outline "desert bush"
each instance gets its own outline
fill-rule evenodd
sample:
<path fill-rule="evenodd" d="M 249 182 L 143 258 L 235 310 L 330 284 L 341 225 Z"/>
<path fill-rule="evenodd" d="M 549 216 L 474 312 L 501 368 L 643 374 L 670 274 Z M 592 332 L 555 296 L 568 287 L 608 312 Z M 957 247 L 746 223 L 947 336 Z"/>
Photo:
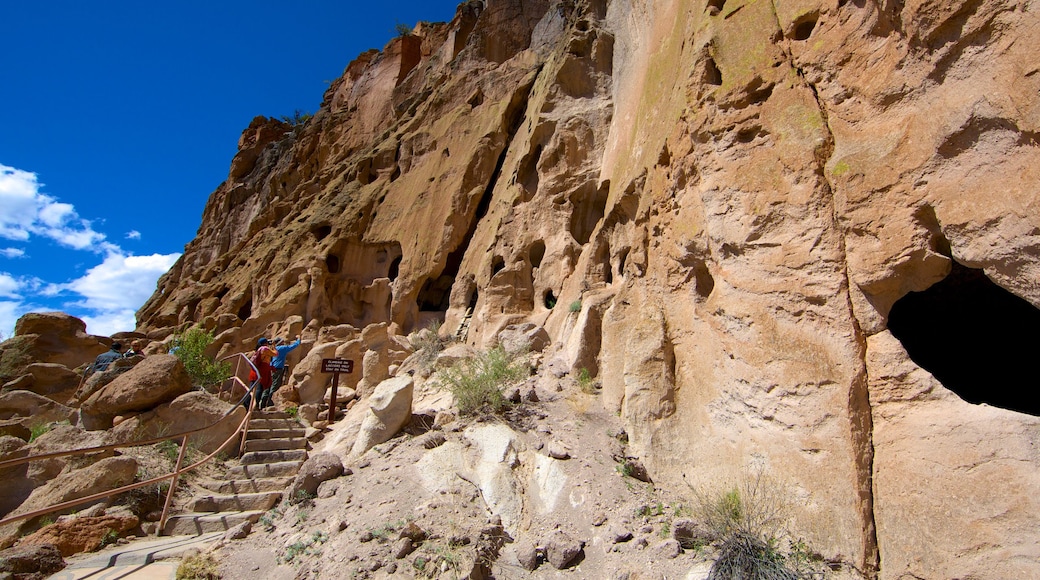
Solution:
<path fill-rule="evenodd" d="M 502 392 L 506 387 L 529 374 L 529 369 L 522 361 L 519 353 L 509 353 L 501 347 L 496 347 L 473 358 L 462 361 L 442 372 L 442 379 L 447 389 L 454 395 L 460 414 L 471 415 L 485 412 L 492 413 L 500 413 L 509 406 Z"/>
<path fill-rule="evenodd" d="M 570 304 L 568 309 L 570 313 L 577 313 L 581 311 L 582 305 L 581 300 L 575 300 Z"/>
<path fill-rule="evenodd" d="M 424 330 L 415 334 L 411 340 L 413 346 L 418 360 L 419 366 L 424 369 L 431 367 L 436 359 L 438 354 L 444 350 L 446 342 L 439 337 L 440 322 L 435 320 L 430 323 Z"/>
<path fill-rule="evenodd" d="M 789 555 L 778 548 L 789 508 L 788 495 L 784 487 L 759 472 L 745 477 L 739 484 L 707 493 L 695 492 L 697 501 L 694 513 L 719 549 L 719 555 L 709 572 L 708 580 L 798 580 L 817 576 L 812 574 L 793 571 L 788 565 Z"/>
<path fill-rule="evenodd" d="M 231 374 L 231 367 L 229 362 L 217 362 L 205 354 L 205 350 L 213 341 L 213 335 L 209 332 L 197 327 L 193 327 L 184 333 L 176 336 L 174 343 L 178 345 L 176 349 L 171 352 L 181 360 L 194 385 L 200 387 L 207 387 L 218 384 L 228 378 Z"/>
<path fill-rule="evenodd" d="M 175 576 L 176 580 L 219 580 L 220 576 L 217 562 L 212 554 L 207 553 L 205 554 L 197 554 L 186 557 L 177 568 Z"/>

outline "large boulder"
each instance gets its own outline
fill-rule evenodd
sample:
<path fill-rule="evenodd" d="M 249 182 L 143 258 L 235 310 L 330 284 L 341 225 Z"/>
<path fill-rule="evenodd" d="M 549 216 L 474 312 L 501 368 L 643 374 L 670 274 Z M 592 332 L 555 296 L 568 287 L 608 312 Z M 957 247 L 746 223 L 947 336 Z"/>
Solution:
<path fill-rule="evenodd" d="M 299 498 L 305 494 L 311 496 L 316 494 L 318 486 L 324 481 L 338 477 L 343 474 L 344 468 L 338 456 L 329 452 L 322 452 L 311 456 L 305 461 L 290 488 L 290 501 Z"/>
<path fill-rule="evenodd" d="M 121 375 L 84 401 L 81 410 L 81 422 L 87 430 L 108 429 L 112 427 L 112 419 L 117 416 L 150 410 L 163 403 L 167 403 L 192 390 L 192 383 L 180 360 L 172 355 L 154 355 L 145 358 L 132 369 Z"/>
<path fill-rule="evenodd" d="M 64 365 L 53 363 L 34 363 L 27 366 L 26 371 L 33 376 L 33 382 L 30 390 L 38 394 L 47 396 L 58 401 L 67 401 L 70 396 L 74 394 L 81 380 L 81 376 Z"/>
<path fill-rule="evenodd" d="M 27 476 L 28 463 L 0 470 L 0 479 L 3 483 L 0 487 L 0 517 L 2 517 L 20 505 L 29 495 L 35 486 Z M 7 461 L 27 457 L 29 450 L 24 441 L 16 437 L 8 436 L 0 436 L 0 461 Z"/>
<path fill-rule="evenodd" d="M 98 550 L 108 542 L 113 535 L 121 536 L 139 526 L 139 519 L 132 514 L 79 517 L 49 525 L 19 540 L 19 547 L 42 545 L 52 545 L 57 547 L 63 557 L 67 557 L 80 553 Z"/>
<path fill-rule="evenodd" d="M 32 426 L 58 421 L 70 421 L 75 415 L 75 411 L 48 398 L 30 391 L 17 390 L 3 392 L 0 396 L 0 419 L 20 419 L 23 425 Z"/>
<path fill-rule="evenodd" d="M 369 410 L 364 419 L 351 453 L 359 456 L 372 447 L 388 440 L 397 434 L 411 419 L 412 401 L 414 382 L 410 376 L 406 375 L 385 380 L 376 387 L 374 392 L 368 400 Z"/>
<path fill-rule="evenodd" d="M 28 546 L 21 546 L 0 551 L 0 578 L 10 578 L 14 580 L 42 580 L 50 577 L 65 568 L 66 564 L 59 549 L 53 545 L 32 545 Z"/>
<path fill-rule="evenodd" d="M 69 404 L 74 406 L 81 403 L 97 392 L 116 378 L 129 370 L 144 359 L 136 357 L 118 359 L 112 362 L 104 371 L 91 373 L 82 382 L 70 400 Z"/>
<path fill-rule="evenodd" d="M 84 431 L 81 427 L 62 423 L 49 424 L 49 428 L 29 444 L 30 454 L 34 456 L 55 452 L 103 446 L 112 443 L 108 431 Z M 35 486 L 43 485 L 52 480 L 67 469 L 80 469 L 108 457 L 112 457 L 115 453 L 111 450 L 83 456 L 66 456 L 32 461 L 29 465 L 27 476 L 33 481 Z"/>
<path fill-rule="evenodd" d="M 523 323 L 508 326 L 498 333 L 497 340 L 500 346 L 509 353 L 540 352 L 550 343 L 550 337 L 544 328 L 533 323 Z"/>
<path fill-rule="evenodd" d="M 112 431 L 112 437 L 117 441 L 128 441 L 146 439 L 190 431 L 206 427 L 210 428 L 193 435 L 189 439 L 190 444 L 204 453 L 210 453 L 222 445 L 234 433 L 246 412 L 243 407 L 228 403 L 209 393 L 201 391 L 192 391 L 178 397 L 170 403 L 161 405 L 153 410 L 130 418 L 116 426 Z"/>
<path fill-rule="evenodd" d="M 0 385 L 26 373 L 24 368 L 33 363 L 54 363 L 72 369 L 93 361 L 96 356 L 109 348 L 108 339 L 87 334 L 85 322 L 66 313 L 52 312 L 48 313 L 30 313 L 23 316 L 15 323 L 15 336 L 0 346 Z"/>
<path fill-rule="evenodd" d="M 89 467 L 61 474 L 50 482 L 34 490 L 27 500 L 10 514 L 12 515 L 24 514 L 43 508 L 86 497 L 132 483 L 136 475 L 138 464 L 133 457 L 120 456 L 103 459 Z M 17 538 L 32 527 L 32 522 L 23 520 L 10 523 L 0 528 L 0 548 L 10 547 Z M 81 505 L 74 509 L 81 509 L 86 506 Z"/>

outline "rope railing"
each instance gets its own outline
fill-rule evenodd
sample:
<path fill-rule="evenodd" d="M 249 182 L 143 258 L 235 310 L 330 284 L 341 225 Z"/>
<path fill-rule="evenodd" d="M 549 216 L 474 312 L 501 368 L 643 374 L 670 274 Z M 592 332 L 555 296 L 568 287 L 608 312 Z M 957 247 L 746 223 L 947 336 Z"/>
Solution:
<path fill-rule="evenodd" d="M 233 407 L 212 424 L 188 431 L 168 436 L 139 441 L 126 442 L 86 448 L 52 452 L 12 459 L 0 462 L 0 471 L 30 462 L 69 456 L 86 455 L 123 448 L 144 446 L 177 439 L 181 440 L 177 460 L 173 471 L 147 480 L 126 485 L 115 489 L 68 501 L 25 513 L 7 516 L 0 520 L 0 526 L 13 522 L 34 518 L 121 494 L 131 490 L 171 480 L 158 527 L 158 535 L 162 534 L 168 518 L 173 496 L 180 475 L 207 463 L 223 451 L 236 438 L 241 437 L 239 455 L 243 454 L 249 424 L 254 406 L 253 401 L 257 395 L 259 379 L 248 386 L 237 376 L 243 359 L 253 371 L 258 371 L 245 354 L 239 353 L 220 360 L 241 357 L 236 372 L 230 379 L 235 383 L 243 387 L 246 393 L 239 403 L 246 405 L 246 415 L 232 434 L 212 453 L 190 465 L 182 467 L 189 436 L 215 427 L 234 413 L 238 406 Z"/>

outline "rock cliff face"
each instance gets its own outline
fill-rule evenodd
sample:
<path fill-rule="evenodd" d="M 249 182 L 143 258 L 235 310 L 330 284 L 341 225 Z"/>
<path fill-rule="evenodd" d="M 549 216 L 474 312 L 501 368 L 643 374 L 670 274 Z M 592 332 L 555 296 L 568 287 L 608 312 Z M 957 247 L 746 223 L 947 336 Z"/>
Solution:
<path fill-rule="evenodd" d="M 1018 371 L 1037 342 L 1015 327 L 1035 321 L 1040 300 L 1040 71 L 1038 6 L 1033 0 L 491 0 L 462 3 L 450 23 L 425 25 L 354 61 L 329 89 L 315 117 L 298 126 L 258 117 L 243 134 L 227 180 L 209 199 L 197 237 L 138 314 L 139 330 L 158 340 L 196 322 L 215 332 L 222 352 L 247 351 L 261 333 L 304 333 L 304 354 L 338 327 L 387 323 L 391 336 L 419 330 L 433 320 L 477 348 L 490 344 L 504 326 L 531 321 L 549 331 L 548 358 L 574 372 L 584 368 L 603 382 L 602 405 L 623 417 L 631 440 L 657 484 L 686 489 L 760 470 L 790 486 L 799 505 L 790 526 L 825 555 L 838 555 L 882 576 L 1002 578 L 1040 576 L 1040 423 L 1025 397 L 1036 376 Z M 917 315 L 952 295 L 965 298 L 937 315 L 962 337 Z M 981 335 L 984 345 L 1010 335 L 1017 346 L 962 349 Z M 965 308 L 1010 305 L 973 322 Z M 968 376 L 950 366 L 967 361 L 978 373 Z"/>

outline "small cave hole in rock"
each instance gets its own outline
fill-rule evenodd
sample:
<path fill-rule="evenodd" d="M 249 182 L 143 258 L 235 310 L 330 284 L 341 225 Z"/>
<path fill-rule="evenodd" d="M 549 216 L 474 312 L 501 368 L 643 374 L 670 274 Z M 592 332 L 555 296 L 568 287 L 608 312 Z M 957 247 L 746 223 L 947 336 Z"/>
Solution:
<path fill-rule="evenodd" d="M 714 289 L 715 282 L 706 264 L 702 262 L 698 262 L 694 268 L 695 286 L 695 290 L 698 295 L 703 298 L 708 298 Z"/>
<path fill-rule="evenodd" d="M 754 140 L 759 133 L 760 128 L 756 126 L 754 127 L 746 128 L 739 131 L 736 136 L 737 141 L 741 143 L 749 143 Z"/>
<path fill-rule="evenodd" d="M 557 302 L 557 298 L 551 289 L 547 289 L 544 294 L 543 300 L 545 307 L 549 309 L 553 309 Z"/>
<path fill-rule="evenodd" d="M 500 256 L 494 256 L 492 260 L 491 271 L 492 277 L 499 272 L 505 268 L 505 260 Z"/>
<path fill-rule="evenodd" d="M 624 248 L 619 252 L 618 257 L 618 262 L 617 275 L 621 278 L 624 274 L 625 266 L 630 250 L 629 248 Z"/>
<path fill-rule="evenodd" d="M 251 311 L 252 303 L 249 299 L 242 307 L 240 307 L 237 313 L 237 317 L 241 320 L 246 321 L 251 315 Z"/>
<path fill-rule="evenodd" d="M 706 7 L 706 11 L 711 15 L 715 15 L 721 12 L 725 4 L 725 0 L 708 0 Z"/>
<path fill-rule="evenodd" d="M 707 58 L 705 65 L 705 69 L 703 75 L 703 82 L 713 86 L 722 86 L 722 74 L 720 70 L 713 59 Z"/>
<path fill-rule="evenodd" d="M 949 275 L 923 292 L 912 292 L 895 303 L 890 311 L 888 328 L 901 342 L 912 360 L 933 375 L 945 386 L 970 403 L 979 403 L 1040 416 L 1040 400 L 1031 393 L 1036 384 L 1035 356 L 1040 350 L 1040 310 L 989 280 L 981 270 L 968 268 L 955 262 Z"/>
<path fill-rule="evenodd" d="M 402 256 L 398 256 L 393 260 L 391 262 L 388 269 L 387 277 L 392 281 L 396 280 L 399 275 L 399 270 L 402 259 Z"/>
<path fill-rule="evenodd" d="M 532 244 L 529 250 L 529 255 L 532 268 L 539 268 L 545 256 L 546 247 L 544 241 L 538 240 Z"/>
<path fill-rule="evenodd" d="M 435 312 L 442 312 L 447 311 L 450 304 L 450 297 L 451 289 L 454 284 L 460 268 L 467 246 L 462 245 L 448 255 L 445 268 L 436 279 L 428 279 L 424 284 L 417 299 L 420 311 Z"/>
<path fill-rule="evenodd" d="M 331 254 L 326 257 L 325 262 L 329 273 L 334 274 L 339 273 L 340 269 L 340 261 L 338 257 Z"/>
<path fill-rule="evenodd" d="M 323 224 L 315 227 L 311 229 L 311 232 L 315 237 L 317 241 L 321 241 L 331 233 L 332 229 L 331 225 Z"/>
<path fill-rule="evenodd" d="M 222 299 L 228 294 L 229 290 L 227 287 L 224 287 L 215 294 L 215 298 L 218 300 Z"/>
<path fill-rule="evenodd" d="M 794 40 L 803 41 L 809 39 L 818 21 L 818 14 L 813 13 L 804 17 L 797 22 L 794 27 L 792 37 Z"/>

